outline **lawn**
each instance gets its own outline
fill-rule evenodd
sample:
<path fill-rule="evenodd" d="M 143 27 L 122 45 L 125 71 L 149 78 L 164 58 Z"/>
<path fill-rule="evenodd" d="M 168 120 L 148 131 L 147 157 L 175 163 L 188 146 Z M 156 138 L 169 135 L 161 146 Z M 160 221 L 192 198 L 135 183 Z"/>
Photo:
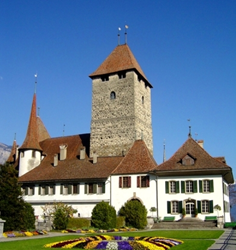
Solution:
<path fill-rule="evenodd" d="M 157 230 L 153 231 L 146 231 L 114 233 L 112 233 L 116 235 L 129 236 L 161 236 L 169 238 L 179 239 L 184 241 L 184 243 L 171 249 L 176 250 L 206 250 L 214 243 L 214 239 L 220 238 L 218 237 L 225 231 L 221 230 Z M 77 234 L 75 235 L 63 235 L 59 237 L 53 237 L 37 238 L 37 236 L 33 236 L 34 239 L 28 239 L 16 241 L 17 240 L 6 242 L 0 242 L 0 249 L 7 250 L 28 250 L 30 249 L 35 250 L 50 249 L 42 247 L 46 244 L 59 241 L 77 238 L 81 236 Z"/>

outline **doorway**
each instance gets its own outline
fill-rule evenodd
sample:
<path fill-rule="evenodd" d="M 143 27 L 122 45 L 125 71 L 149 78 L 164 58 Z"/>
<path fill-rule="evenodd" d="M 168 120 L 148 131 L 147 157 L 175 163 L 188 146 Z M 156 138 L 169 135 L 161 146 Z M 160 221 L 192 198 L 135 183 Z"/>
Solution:
<path fill-rule="evenodd" d="M 189 217 L 195 217 L 195 202 L 191 200 L 190 201 L 186 201 L 186 216 Z"/>

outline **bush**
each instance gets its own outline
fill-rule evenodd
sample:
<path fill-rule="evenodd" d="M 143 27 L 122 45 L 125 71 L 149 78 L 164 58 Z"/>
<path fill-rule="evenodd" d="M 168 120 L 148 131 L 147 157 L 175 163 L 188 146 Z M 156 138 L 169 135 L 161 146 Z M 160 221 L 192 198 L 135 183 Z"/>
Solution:
<path fill-rule="evenodd" d="M 24 207 L 23 214 L 24 212 L 24 229 L 35 229 L 35 221 L 34 210 L 32 206 L 31 205 L 31 204 L 25 202 Z"/>
<path fill-rule="evenodd" d="M 131 226 L 139 229 L 143 229 L 147 224 L 147 210 L 144 205 L 143 205 L 137 200 L 133 200 L 126 202 L 124 206 L 120 209 L 119 214 L 119 215 L 124 216 L 125 216 L 126 225 L 129 226 Z"/>
<path fill-rule="evenodd" d="M 120 228 L 125 226 L 125 217 L 123 216 L 118 216 L 116 219 L 116 228 Z"/>
<path fill-rule="evenodd" d="M 66 229 L 68 221 L 68 215 L 67 217 L 66 213 L 64 213 L 62 209 L 58 209 L 55 213 L 55 215 L 53 223 L 54 228 L 60 230 Z"/>
<path fill-rule="evenodd" d="M 102 201 L 95 206 L 92 212 L 92 226 L 93 226 L 100 229 L 106 229 L 115 228 L 116 226 L 116 212 L 114 208 L 107 203 L 103 201 Z"/>
<path fill-rule="evenodd" d="M 75 229 L 81 228 L 85 228 L 90 227 L 90 220 L 83 218 L 69 218 L 68 221 L 67 228 L 77 228 Z"/>

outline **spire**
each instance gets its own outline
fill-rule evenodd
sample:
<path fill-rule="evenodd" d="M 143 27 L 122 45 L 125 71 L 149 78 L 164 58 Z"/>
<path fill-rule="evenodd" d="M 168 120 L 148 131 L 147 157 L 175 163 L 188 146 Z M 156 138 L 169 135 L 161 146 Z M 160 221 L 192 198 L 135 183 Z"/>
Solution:
<path fill-rule="evenodd" d="M 166 154 L 165 145 L 165 141 L 164 139 L 163 148 L 163 162 L 167 161 L 166 160 Z"/>
<path fill-rule="evenodd" d="M 20 149 L 33 149 L 42 151 L 42 149 L 39 144 L 38 135 L 37 117 L 36 112 L 36 93 L 34 93 L 32 105 L 30 117 L 28 127 L 26 136 L 24 141 Z"/>
<path fill-rule="evenodd" d="M 16 135 L 15 133 L 13 144 L 10 155 L 9 156 L 7 160 L 6 161 L 6 162 L 11 163 L 12 163 L 12 164 L 16 162 L 17 158 L 17 146 L 16 139 Z"/>

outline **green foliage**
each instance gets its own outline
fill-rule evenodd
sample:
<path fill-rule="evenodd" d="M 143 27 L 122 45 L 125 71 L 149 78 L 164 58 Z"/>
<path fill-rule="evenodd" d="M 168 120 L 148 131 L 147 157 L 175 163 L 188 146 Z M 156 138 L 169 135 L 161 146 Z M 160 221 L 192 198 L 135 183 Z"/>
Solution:
<path fill-rule="evenodd" d="M 68 221 L 67 228 L 71 228 L 69 229 L 76 228 L 74 229 L 82 228 L 86 228 L 90 227 L 90 220 L 83 218 L 69 218 Z"/>
<path fill-rule="evenodd" d="M 25 202 L 22 197 L 21 187 L 18 183 L 17 171 L 11 164 L 5 163 L 4 165 L 0 165 L 0 204 L 1 218 L 6 221 L 4 225 L 4 231 L 15 230 L 34 228 L 34 218 L 32 213 L 32 209 L 31 205 Z"/>
<path fill-rule="evenodd" d="M 125 217 L 123 216 L 117 216 L 116 219 L 116 228 L 120 228 L 125 226 Z"/>
<path fill-rule="evenodd" d="M 60 207 L 55 213 L 54 222 L 53 220 L 53 225 L 55 229 L 60 230 L 66 229 L 68 221 L 68 217 L 65 213 Z"/>
<path fill-rule="evenodd" d="M 186 211 L 185 208 L 182 208 L 182 215 L 185 216 L 186 215 Z"/>
<path fill-rule="evenodd" d="M 103 201 L 102 201 L 95 206 L 92 212 L 92 226 L 93 226 L 100 229 L 106 229 L 115 228 L 116 226 L 116 212 L 114 208 L 107 203 Z"/>
<path fill-rule="evenodd" d="M 124 206 L 120 209 L 119 214 L 119 215 L 124 216 L 125 216 L 126 225 L 129 226 L 131 226 L 139 229 L 143 229 L 147 224 L 147 210 L 144 205 L 143 205 L 137 200 L 133 200 L 126 202 Z"/>

